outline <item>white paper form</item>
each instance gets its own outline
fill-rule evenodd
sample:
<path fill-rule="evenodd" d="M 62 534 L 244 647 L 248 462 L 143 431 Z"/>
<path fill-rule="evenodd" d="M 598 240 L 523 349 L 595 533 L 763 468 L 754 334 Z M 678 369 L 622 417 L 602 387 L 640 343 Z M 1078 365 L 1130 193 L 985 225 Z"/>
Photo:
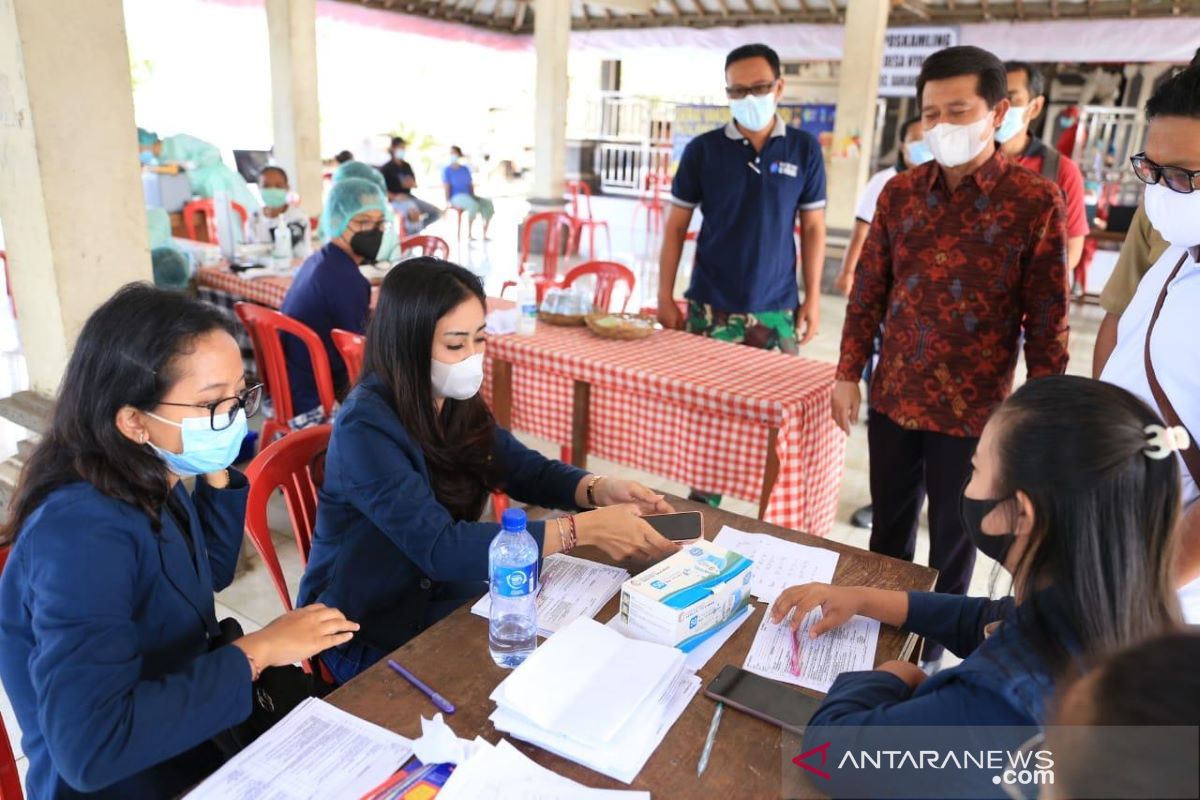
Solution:
<path fill-rule="evenodd" d="M 611 790 L 590 788 L 559 775 L 537 764 L 511 745 L 507 740 L 502 739 L 497 746 L 489 745 L 458 766 L 437 796 L 442 800 L 579 800 L 650 800 L 649 791 Z"/>
<path fill-rule="evenodd" d="M 699 671 L 742 626 L 754 610 L 753 605 L 748 605 L 738 616 L 726 623 L 723 628 L 710 636 L 686 654 L 684 665 L 686 670 Z M 606 624 L 628 638 L 644 640 L 647 634 L 639 629 L 632 628 L 622 623 L 619 612 Z"/>
<path fill-rule="evenodd" d="M 809 639 L 809 629 L 821 616 L 821 609 L 814 609 L 805 619 L 797 632 L 800 674 L 792 674 L 792 635 L 788 617 L 778 624 L 771 623 L 769 611 L 762 620 L 744 664 L 745 669 L 761 676 L 827 693 L 835 678 L 843 672 L 873 669 L 879 630 L 879 621 L 857 615 L 841 626 L 814 639 Z"/>
<path fill-rule="evenodd" d="M 793 543 L 768 534 L 758 534 L 741 531 L 725 526 L 715 538 L 714 543 L 750 558 L 754 562 L 751 592 L 761 601 L 770 604 L 788 587 L 811 582 L 831 583 L 839 557 L 837 551 Z"/>
<path fill-rule="evenodd" d="M 547 638 L 579 617 L 594 617 L 620 589 L 622 583 L 631 576 L 625 569 L 563 554 L 554 554 L 544 558 L 537 602 L 538 634 Z M 490 612 L 490 595 L 484 595 L 471 609 L 471 613 L 487 618 Z"/>
<path fill-rule="evenodd" d="M 393 774 L 412 754 L 411 740 L 345 712 L 319 699 L 311 698 L 304 701 L 266 733 L 223 766 L 186 797 L 190 800 L 311 800 L 333 797 L 360 797 Z"/>

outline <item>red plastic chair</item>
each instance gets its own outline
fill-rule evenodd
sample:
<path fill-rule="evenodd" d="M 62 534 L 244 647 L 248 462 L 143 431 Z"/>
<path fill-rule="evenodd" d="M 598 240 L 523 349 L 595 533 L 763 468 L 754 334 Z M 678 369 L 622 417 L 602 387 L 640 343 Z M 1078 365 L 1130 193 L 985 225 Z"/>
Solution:
<path fill-rule="evenodd" d="M 340 329 L 332 329 L 331 334 L 332 340 L 346 364 L 349 378 L 351 382 L 357 381 L 364 361 L 366 340 L 364 335 Z"/>
<path fill-rule="evenodd" d="M 565 288 L 569 288 L 579 279 L 589 275 L 595 277 L 595 286 L 593 298 L 593 306 L 602 311 L 609 311 L 615 286 L 619 283 L 624 284 L 627 291 L 619 311 L 624 312 L 633 293 L 636 282 L 633 272 L 623 265 L 609 261 L 592 261 L 580 265 L 570 270 L 560 284 Z"/>
<path fill-rule="evenodd" d="M 410 257 L 410 250 L 421 250 L 420 255 L 447 260 L 450 252 L 448 243 L 439 237 L 428 235 L 414 235 L 400 240 L 400 248 L 402 257 Z"/>
<path fill-rule="evenodd" d="M 4 725 L 0 721 L 0 800 L 24 800 L 14 751 Z M 0 573 L 1 575 L 11 549 L 7 546 L 0 549 Z"/>
<path fill-rule="evenodd" d="M 639 199 L 631 219 L 631 230 L 636 224 L 638 211 L 644 209 L 646 213 L 646 230 L 648 234 L 653 231 L 660 234 L 663 229 L 665 205 L 662 199 L 662 186 L 670 186 L 670 179 L 667 175 L 659 173 L 651 173 L 645 177 L 645 193 Z"/>
<path fill-rule="evenodd" d="M 331 416 L 336 402 L 331 371 L 326 350 L 320 337 L 309 327 L 273 309 L 248 302 L 237 302 L 234 307 L 235 312 L 249 334 L 259 368 L 265 372 L 263 378 L 271 396 L 274 414 L 264 423 L 259 442 L 260 452 L 278 436 L 284 436 L 292 432 L 286 423 L 299 413 L 293 405 L 281 334 L 286 333 L 298 337 L 307 348 L 312 365 L 320 404 L 327 416 Z"/>
<path fill-rule="evenodd" d="M 559 254 L 573 252 L 575 248 L 575 226 L 572 217 L 562 212 L 543 212 L 527 216 L 522 229 L 519 274 L 524 275 L 532 253 L 533 231 L 540 225 L 547 227 L 542 242 L 542 276 L 551 279 L 556 278 Z M 565 243 L 563 239 L 564 230 L 566 235 Z"/>
<path fill-rule="evenodd" d="M 276 490 L 282 491 L 294 534 L 302 566 L 307 565 L 316 520 L 317 486 L 323 481 L 324 457 L 332 432 L 332 425 L 325 424 L 304 429 L 275 442 L 259 453 L 247 467 L 245 474 L 250 486 L 246 507 L 245 527 L 248 535 L 267 567 L 286 612 L 293 609 L 292 599 L 273 543 L 267 509 Z M 311 663 L 303 662 L 302 666 L 307 673 L 312 671 Z"/>
<path fill-rule="evenodd" d="M 216 222 L 216 216 L 213 198 L 200 198 L 190 201 L 184 205 L 182 213 L 184 225 L 189 239 L 196 241 L 200 241 L 196 231 L 195 216 L 198 212 L 205 216 L 207 241 L 211 243 L 218 243 L 219 239 Z M 248 238 L 247 228 L 248 222 L 248 214 L 246 209 L 236 202 L 230 201 L 230 206 L 241 218 L 244 239 Z"/>
<path fill-rule="evenodd" d="M 611 258 L 612 251 L 611 233 L 607 222 L 595 219 L 592 209 L 592 195 L 590 187 L 586 182 L 573 180 L 566 183 L 566 189 L 571 198 L 571 210 L 570 215 L 574 222 L 573 236 L 575 248 L 572 252 L 578 252 L 581 247 L 582 232 L 586 229 L 588 233 L 589 251 L 589 258 L 595 259 L 595 237 L 597 229 L 603 229 L 606 238 L 607 252 Z M 581 211 L 581 197 L 583 202 Z"/>

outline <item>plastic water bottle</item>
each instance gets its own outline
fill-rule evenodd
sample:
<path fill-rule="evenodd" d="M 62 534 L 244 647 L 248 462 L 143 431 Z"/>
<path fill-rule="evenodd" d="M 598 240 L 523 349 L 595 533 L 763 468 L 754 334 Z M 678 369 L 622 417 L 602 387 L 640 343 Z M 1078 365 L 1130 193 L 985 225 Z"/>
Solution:
<path fill-rule="evenodd" d="M 539 587 L 537 542 L 526 530 L 526 513 L 520 509 L 508 509 L 503 515 L 502 528 L 489 547 L 490 610 L 489 627 L 489 649 L 494 662 L 501 667 L 512 668 L 519 666 L 536 648 L 537 614 L 536 600 Z"/>
<path fill-rule="evenodd" d="M 517 335 L 532 336 L 536 333 L 538 309 L 536 285 L 528 276 L 521 278 L 518 285 L 517 304 L 518 308 Z"/>
<path fill-rule="evenodd" d="M 276 226 L 273 232 L 273 242 L 272 267 L 277 270 L 285 270 L 291 266 L 292 256 L 291 234 L 288 226 L 281 221 Z"/>

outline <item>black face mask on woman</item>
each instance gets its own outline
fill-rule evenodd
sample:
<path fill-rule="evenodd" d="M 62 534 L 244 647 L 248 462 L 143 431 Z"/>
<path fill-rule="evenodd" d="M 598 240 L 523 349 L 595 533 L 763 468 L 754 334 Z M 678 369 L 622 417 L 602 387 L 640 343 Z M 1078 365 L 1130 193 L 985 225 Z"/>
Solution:
<path fill-rule="evenodd" d="M 982 500 L 966 497 L 965 490 L 960 499 L 960 520 L 967 535 L 980 552 L 1003 564 L 1015 541 L 1015 536 L 1012 532 L 998 535 L 990 535 L 982 531 L 982 521 L 997 507 L 1009 498 Z"/>
<path fill-rule="evenodd" d="M 356 232 L 351 238 L 349 242 L 352 251 L 367 263 L 374 263 L 377 259 L 383 238 L 383 230 L 370 229 Z"/>

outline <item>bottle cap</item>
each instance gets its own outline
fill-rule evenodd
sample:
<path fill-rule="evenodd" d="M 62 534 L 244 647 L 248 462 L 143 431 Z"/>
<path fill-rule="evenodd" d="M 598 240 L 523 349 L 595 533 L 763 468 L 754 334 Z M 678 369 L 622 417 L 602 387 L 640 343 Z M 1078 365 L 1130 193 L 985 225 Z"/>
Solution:
<path fill-rule="evenodd" d="M 526 512 L 522 509 L 508 509 L 503 513 L 502 520 L 502 526 L 504 531 L 509 532 L 518 532 L 526 530 L 527 519 Z"/>

